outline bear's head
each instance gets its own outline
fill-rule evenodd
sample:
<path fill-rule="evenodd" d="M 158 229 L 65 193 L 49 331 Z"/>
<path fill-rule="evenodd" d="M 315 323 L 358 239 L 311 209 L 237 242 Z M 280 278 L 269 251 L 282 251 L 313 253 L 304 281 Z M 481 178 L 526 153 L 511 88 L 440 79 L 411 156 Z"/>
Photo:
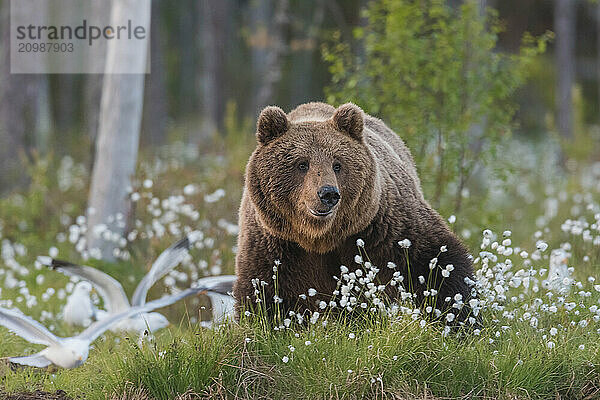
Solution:
<path fill-rule="evenodd" d="M 276 237 L 295 242 L 308 251 L 322 253 L 332 250 L 348 237 L 365 228 L 373 218 L 378 209 L 380 192 L 377 164 L 365 140 L 363 113 L 359 106 L 349 103 L 341 106 L 332 113 L 331 117 L 311 120 L 310 116 L 292 121 L 279 107 L 266 107 L 258 118 L 256 135 L 258 144 L 248 163 L 246 175 L 246 191 L 257 212 L 260 224 Z"/>

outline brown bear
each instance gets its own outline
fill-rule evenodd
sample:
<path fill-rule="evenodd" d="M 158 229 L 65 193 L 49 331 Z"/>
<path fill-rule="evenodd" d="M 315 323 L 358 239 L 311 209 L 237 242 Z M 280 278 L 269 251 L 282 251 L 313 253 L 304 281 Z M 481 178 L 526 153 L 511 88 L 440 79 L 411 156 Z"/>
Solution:
<path fill-rule="evenodd" d="M 274 263 L 278 264 L 277 300 L 283 310 L 317 310 L 317 302 L 331 298 L 336 286 L 341 264 L 356 270 L 357 239 L 362 239 L 369 261 L 380 268 L 377 278 L 379 283 L 386 284 L 397 269 L 406 279 L 402 285 L 412 290 L 417 301 L 423 301 L 424 282 L 441 282 L 437 292 L 436 309 L 454 312 L 462 322 L 468 314 L 468 301 L 472 293 L 472 257 L 440 216 L 424 199 L 414 162 L 408 149 L 400 138 L 380 120 L 364 113 L 358 106 L 348 103 L 337 108 L 323 103 L 307 103 L 299 106 L 287 115 L 279 107 L 266 107 L 258 118 L 256 135 L 258 143 L 247 164 L 244 190 L 239 213 L 240 230 L 236 263 L 237 281 L 233 289 L 238 311 L 255 302 L 254 278 L 268 283 L 262 289 L 267 307 L 272 309 L 276 289 L 272 279 Z M 389 286 L 386 290 L 393 298 L 399 292 Z M 398 241 L 410 240 L 409 248 L 402 247 Z M 310 289 L 316 290 L 317 296 L 304 296 Z M 454 267 L 450 274 L 444 270 L 449 263 Z M 430 261 L 437 257 L 437 266 L 430 268 Z M 388 262 L 395 263 L 396 268 L 387 268 Z"/>

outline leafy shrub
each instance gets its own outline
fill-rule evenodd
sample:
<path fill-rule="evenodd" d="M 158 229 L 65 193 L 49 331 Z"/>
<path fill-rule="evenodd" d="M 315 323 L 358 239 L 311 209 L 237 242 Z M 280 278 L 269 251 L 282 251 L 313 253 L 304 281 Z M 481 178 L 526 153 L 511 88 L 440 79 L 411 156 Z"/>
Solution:
<path fill-rule="evenodd" d="M 353 101 L 366 111 L 382 118 L 406 141 L 422 174 L 424 189 L 438 206 L 448 184 L 454 185 L 455 208 L 460 209 L 462 191 L 478 165 L 489 165 L 496 159 L 499 142 L 510 132 L 516 107 L 512 95 L 525 81 L 529 66 L 537 55 L 544 52 L 550 33 L 537 39 L 525 34 L 519 54 L 508 54 L 498 51 L 496 47 L 501 25 L 494 10 L 488 8 L 482 11 L 476 1 L 465 1 L 458 7 L 452 7 L 444 0 L 379 0 L 370 2 L 364 13 L 367 23 L 354 31 L 355 44 L 341 43 L 339 33 L 335 33 L 331 42 L 323 47 L 323 55 L 332 76 L 332 85 L 326 89 L 327 101 L 335 104 Z"/>

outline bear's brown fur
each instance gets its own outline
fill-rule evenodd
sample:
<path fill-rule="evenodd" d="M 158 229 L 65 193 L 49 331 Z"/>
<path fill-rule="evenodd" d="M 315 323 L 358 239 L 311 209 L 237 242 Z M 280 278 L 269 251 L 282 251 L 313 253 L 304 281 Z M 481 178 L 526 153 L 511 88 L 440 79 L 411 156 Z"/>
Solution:
<path fill-rule="evenodd" d="M 439 290 L 437 306 L 441 309 L 449 307 L 444 298 L 460 293 L 466 303 L 471 291 L 464 278 L 472 276 L 472 262 L 466 249 L 424 198 L 412 156 L 402 140 L 380 120 L 366 114 L 351 102 L 336 108 L 323 103 L 308 103 L 298 107 L 287 115 L 279 107 L 267 107 L 260 114 L 257 125 L 257 147 L 248 162 L 239 218 L 240 226 L 236 264 L 237 281 L 233 289 L 239 311 L 246 303 L 255 301 L 252 279 L 257 278 L 268 283 L 264 289 L 267 305 L 272 304 L 274 294 L 273 265 L 278 259 L 278 296 L 283 299 L 282 310 L 303 309 L 316 309 L 316 302 L 329 299 L 336 286 L 335 276 L 339 276 L 341 264 L 356 269 L 354 257 L 357 253 L 356 240 L 362 239 L 371 262 L 381 268 L 378 277 L 380 283 L 388 283 L 394 271 L 385 267 L 390 260 L 407 277 L 405 250 L 397 242 L 408 238 L 412 243 L 408 251 L 413 288 L 419 300 L 425 287 L 417 281 L 420 274 L 427 280 L 430 273 L 436 274 L 436 282 L 443 282 Z M 439 265 L 454 264 L 454 269 L 448 278 L 442 279 L 440 267 L 430 271 L 429 261 L 437 256 Z M 323 200 L 322 189 L 337 187 L 339 202 L 329 209 L 336 200 Z M 312 287 L 320 294 L 303 300 L 298 296 L 305 293 Z M 446 246 L 448 251 L 440 253 L 441 246 Z"/>

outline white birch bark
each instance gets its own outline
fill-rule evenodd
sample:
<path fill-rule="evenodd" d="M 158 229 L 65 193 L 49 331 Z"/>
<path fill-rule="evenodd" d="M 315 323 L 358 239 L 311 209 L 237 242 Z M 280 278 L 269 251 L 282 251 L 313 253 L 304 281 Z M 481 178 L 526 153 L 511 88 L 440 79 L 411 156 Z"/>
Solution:
<path fill-rule="evenodd" d="M 100 249 L 102 259 L 111 261 L 115 259 L 115 241 L 125 233 L 127 217 L 130 211 L 130 202 L 128 195 L 135 170 L 137 158 L 142 111 L 145 74 L 130 74 L 114 73 L 121 71 L 124 65 L 139 71 L 145 71 L 147 59 L 147 47 L 134 40 L 113 40 L 109 42 L 103 84 L 96 153 L 89 198 L 87 244 L 89 249 Z M 150 2 L 145 0 L 114 0 L 112 6 L 111 23 L 135 18 L 148 28 L 150 19 Z M 113 234 L 101 234 L 103 225 Z"/>

